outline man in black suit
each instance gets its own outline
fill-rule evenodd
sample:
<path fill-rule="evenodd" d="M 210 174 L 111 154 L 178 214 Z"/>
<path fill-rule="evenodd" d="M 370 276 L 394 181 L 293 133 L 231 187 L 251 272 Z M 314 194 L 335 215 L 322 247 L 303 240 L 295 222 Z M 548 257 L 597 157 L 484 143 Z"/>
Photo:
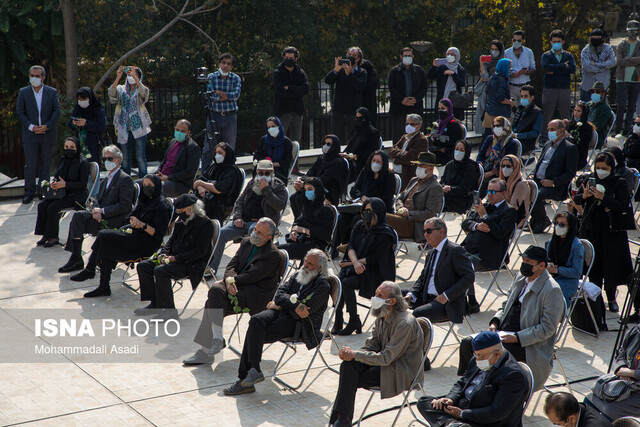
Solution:
<path fill-rule="evenodd" d="M 160 266 L 155 264 L 154 260 L 148 259 L 137 264 L 140 287 L 140 296 L 142 301 L 151 301 L 147 306 L 134 310 L 134 314 L 139 315 L 151 314 L 150 309 L 162 309 L 159 315 L 163 318 L 177 318 L 178 314 L 175 308 L 171 279 L 189 278 L 193 289 L 197 287 L 201 280 L 210 255 L 212 250 L 213 224 L 206 215 L 203 202 L 198 200 L 194 194 L 185 194 L 180 196 L 175 200 L 174 207 L 178 217 L 172 234 L 168 241 L 164 244 L 159 253 Z"/>
<path fill-rule="evenodd" d="M 558 426 L 593 427 L 609 427 L 613 424 L 606 419 L 603 415 L 590 405 L 583 403 L 579 403 L 572 394 L 564 392 L 558 392 L 548 395 L 544 405 L 544 411 L 549 421 Z"/>
<path fill-rule="evenodd" d="M 505 181 L 495 177 L 489 183 L 487 193 L 487 202 L 483 204 L 477 204 L 473 206 L 474 211 L 462 222 L 462 229 L 468 234 L 461 245 L 468 253 L 476 271 L 495 270 L 499 268 L 502 258 L 507 250 L 510 237 L 516 225 L 517 215 L 517 210 L 507 203 L 505 199 L 507 187 Z M 469 312 L 474 313 L 479 311 L 479 306 L 475 298 L 475 291 L 473 285 L 468 290 L 469 300 Z"/>
<path fill-rule="evenodd" d="M 182 119 L 177 122 L 174 132 L 174 137 L 170 142 L 162 160 L 155 173 L 161 178 L 163 194 L 167 197 L 176 197 L 189 191 L 192 187 L 195 175 L 198 169 L 201 154 L 201 150 L 199 146 L 191 137 L 191 124 L 187 119 Z"/>
<path fill-rule="evenodd" d="M 548 140 L 543 149 L 533 173 L 529 178 L 534 180 L 538 184 L 539 192 L 535 205 L 531 209 L 531 225 L 533 233 L 542 233 L 551 223 L 545 212 L 545 200 L 550 199 L 561 201 L 566 199 L 568 195 L 568 185 L 575 176 L 578 164 L 578 150 L 576 146 L 565 139 L 565 124 L 560 120 L 551 120 L 548 125 Z"/>
<path fill-rule="evenodd" d="M 34 65 L 29 69 L 30 85 L 20 89 L 17 101 L 17 115 L 22 125 L 22 137 L 25 159 L 25 186 L 23 203 L 27 204 L 32 202 L 34 196 L 39 190 L 35 183 L 36 174 L 41 182 L 50 179 L 51 159 L 56 142 L 56 129 L 57 121 L 60 115 L 60 107 L 57 90 L 43 83 L 46 77 L 45 68 L 39 65 Z"/>
<path fill-rule="evenodd" d="M 312 349 L 319 345 L 322 335 L 320 330 L 324 313 L 327 307 L 330 290 L 330 286 L 327 280 L 328 274 L 328 259 L 325 253 L 318 249 L 311 249 L 304 258 L 303 267 L 286 282 L 279 286 L 272 301 L 267 304 L 267 310 L 251 317 L 245 339 L 238 372 L 238 381 L 223 391 L 225 395 L 236 395 L 255 392 L 255 384 L 264 380 L 264 376 L 260 368 L 260 364 L 264 343 L 271 343 L 284 338 L 292 338 L 296 341 L 302 340 L 308 349 Z"/>
<path fill-rule="evenodd" d="M 511 427 L 522 426 L 523 407 L 529 391 L 530 387 L 522 369 L 512 355 L 502 347 L 499 335 L 495 332 L 483 331 L 472 340 L 474 354 L 463 377 L 458 380 L 446 397 L 438 399 L 426 396 L 419 399 L 416 407 L 431 426 L 446 426 L 455 421 L 472 425 L 490 425 L 494 427 Z"/>
<path fill-rule="evenodd" d="M 91 210 L 81 210 L 74 213 L 69 228 L 69 232 L 65 249 L 72 253 L 67 263 L 59 268 L 58 272 L 63 273 L 84 269 L 84 264 L 81 253 L 84 234 L 96 235 L 101 228 L 118 228 L 129 222 L 125 219 L 135 203 L 135 191 L 132 179 L 121 168 L 123 155 L 120 149 L 114 145 L 109 145 L 102 150 L 102 156 L 105 167 L 108 171 L 108 175 L 100 184 L 96 199 Z"/>
<path fill-rule="evenodd" d="M 413 313 L 415 317 L 426 317 L 432 322 L 452 321 L 456 323 L 462 323 L 464 314 L 466 298 L 466 291 L 473 285 L 475 276 L 473 266 L 465 249 L 447 239 L 447 228 L 445 222 L 439 218 L 429 218 L 424 223 L 424 235 L 429 246 L 433 248 L 426 257 L 425 267 L 420 276 L 410 291 L 406 294 L 405 299 L 414 306 Z"/>

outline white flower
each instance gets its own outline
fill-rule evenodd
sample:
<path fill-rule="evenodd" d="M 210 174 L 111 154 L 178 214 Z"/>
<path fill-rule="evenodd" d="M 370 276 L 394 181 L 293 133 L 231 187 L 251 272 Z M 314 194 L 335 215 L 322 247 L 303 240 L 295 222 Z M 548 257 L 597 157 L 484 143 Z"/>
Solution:
<path fill-rule="evenodd" d="M 436 121 L 435 120 L 432 124 L 432 126 L 437 127 L 438 126 L 438 122 Z"/>
<path fill-rule="evenodd" d="M 258 162 L 259 161 L 254 159 L 253 161 L 253 165 L 254 167 L 257 166 Z"/>
<path fill-rule="evenodd" d="M 133 232 L 132 228 L 128 228 L 124 230 L 124 233 L 128 234 L 132 234 L 132 230 Z"/>
<path fill-rule="evenodd" d="M 164 257 L 162 261 L 165 264 L 169 264 L 170 262 L 170 260 L 168 256 L 166 257 Z"/>
<path fill-rule="evenodd" d="M 49 182 L 45 180 L 44 179 L 41 183 L 41 187 L 49 186 Z"/>
<path fill-rule="evenodd" d="M 298 300 L 298 295 L 296 294 L 292 294 L 290 297 L 290 302 L 293 304 L 297 304 Z"/>
<path fill-rule="evenodd" d="M 581 126 L 584 124 L 580 121 L 579 121 L 575 124 L 580 127 Z"/>
<path fill-rule="evenodd" d="M 228 284 L 231 284 L 229 285 L 235 284 L 235 277 L 228 277 L 226 280 Z"/>

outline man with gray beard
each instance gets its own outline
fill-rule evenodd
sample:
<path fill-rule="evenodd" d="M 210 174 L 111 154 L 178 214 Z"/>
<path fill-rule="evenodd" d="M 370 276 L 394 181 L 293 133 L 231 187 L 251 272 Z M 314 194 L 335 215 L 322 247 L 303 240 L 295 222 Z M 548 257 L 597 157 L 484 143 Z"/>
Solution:
<path fill-rule="evenodd" d="M 328 281 L 328 259 L 325 253 L 318 249 L 311 249 L 304 258 L 303 267 L 285 283 L 279 286 L 272 301 L 267 304 L 267 310 L 252 316 L 250 320 L 241 357 L 237 381 L 224 391 L 224 395 L 236 395 L 255 392 L 255 384 L 264 381 L 264 376 L 260 369 L 260 363 L 264 344 L 274 342 L 280 339 L 293 337 L 295 341 L 302 340 L 310 350 L 318 345 L 322 337 L 320 329 L 324 313 L 327 307 L 330 288 Z"/>

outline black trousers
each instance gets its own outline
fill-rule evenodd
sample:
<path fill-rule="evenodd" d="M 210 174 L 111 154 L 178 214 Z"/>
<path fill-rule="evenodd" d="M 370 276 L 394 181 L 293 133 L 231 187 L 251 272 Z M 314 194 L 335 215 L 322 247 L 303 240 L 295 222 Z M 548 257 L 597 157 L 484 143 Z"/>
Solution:
<path fill-rule="evenodd" d="M 291 317 L 289 313 L 279 310 L 269 309 L 256 314 L 251 317 L 245 339 L 238 372 L 238 378 L 242 379 L 246 378 L 248 372 L 252 367 L 261 372 L 260 365 L 264 343 L 272 343 L 280 339 L 293 337 L 297 326 L 299 322 Z"/>
<path fill-rule="evenodd" d="M 341 280 L 343 291 L 343 297 L 340 301 L 336 310 L 342 315 L 343 308 L 346 304 L 346 310 L 351 317 L 357 316 L 357 308 L 356 289 L 360 289 L 361 285 L 366 279 L 364 274 L 361 275 L 353 274 Z"/>
<path fill-rule="evenodd" d="M 364 363 L 353 360 L 354 361 L 342 361 L 340 368 L 340 373 L 339 384 L 334 405 L 330 419 L 330 424 L 333 424 L 339 417 L 341 421 L 349 422 L 353 419 L 355 396 L 358 388 L 367 388 L 380 386 L 380 367 L 368 365 Z"/>
<path fill-rule="evenodd" d="M 349 242 L 351 231 L 355 224 L 360 218 L 360 216 L 355 214 L 344 213 L 340 213 L 338 217 L 335 234 L 334 235 L 333 247 L 335 248 L 338 246 Z"/>
<path fill-rule="evenodd" d="M 427 421 L 431 426 L 436 427 L 443 427 L 447 426 L 450 422 L 456 421 L 461 422 L 460 420 L 448 414 L 441 410 L 437 410 L 431 406 L 431 402 L 436 398 L 431 396 L 423 396 L 418 400 L 417 404 L 417 408 L 421 414 Z M 466 409 L 465 407 L 460 409 Z M 465 425 L 470 425 L 468 424 L 462 424 Z"/>
<path fill-rule="evenodd" d="M 208 297 L 204 307 L 202 320 L 195 337 L 194 342 L 209 349 L 212 345 L 213 337 L 212 324 L 222 325 L 223 317 L 229 314 L 233 314 L 232 306 L 228 298 L 225 284 L 221 281 L 214 283 L 208 292 Z M 247 307 L 247 301 L 245 297 L 238 292 L 238 305 L 241 307 Z"/>
<path fill-rule="evenodd" d="M 85 234 L 97 235 L 97 234 L 100 229 L 100 225 L 92 216 L 91 212 L 83 210 L 84 211 L 78 211 L 74 213 L 69 227 L 69 232 L 67 240 L 67 250 L 70 250 L 69 244 L 72 239 L 78 239 L 83 240 Z"/>
<path fill-rule="evenodd" d="M 38 211 L 35 228 L 35 235 L 42 235 L 44 238 L 49 239 L 58 238 L 59 230 L 60 211 L 65 208 L 77 207 L 76 202 L 73 196 L 67 196 L 62 199 L 48 200 L 44 200 L 39 203 L 36 211 Z"/>
<path fill-rule="evenodd" d="M 302 242 L 294 241 L 290 241 L 287 243 L 282 245 L 278 245 L 278 248 L 285 250 L 288 254 L 290 259 L 303 260 L 309 250 L 316 248 L 321 250 L 325 249 L 326 244 L 320 244 L 315 240 L 307 238 Z"/>
<path fill-rule="evenodd" d="M 188 276 L 188 272 L 187 265 L 178 263 L 165 264 L 157 266 L 150 260 L 145 260 L 137 264 L 137 270 L 139 278 L 141 301 L 150 301 L 153 307 L 158 308 L 175 308 L 173 292 L 171 281 L 173 279 L 181 279 Z"/>
<path fill-rule="evenodd" d="M 430 295 L 429 296 L 426 303 L 422 303 L 419 299 L 415 301 L 421 304 L 416 306 L 413 310 L 413 314 L 416 318 L 419 317 L 425 317 L 433 323 L 437 323 L 449 321 L 449 319 L 445 309 L 445 304 L 442 304 L 435 300 L 435 298 Z"/>
<path fill-rule="evenodd" d="M 470 361 L 473 356 L 472 341 L 472 337 L 467 337 L 462 339 L 459 350 L 459 365 L 457 374 L 460 376 L 464 375 L 468 367 Z M 509 343 L 507 344 L 503 343 L 504 348 L 510 352 L 511 354 L 517 361 L 526 362 L 525 348 L 518 343 Z"/>

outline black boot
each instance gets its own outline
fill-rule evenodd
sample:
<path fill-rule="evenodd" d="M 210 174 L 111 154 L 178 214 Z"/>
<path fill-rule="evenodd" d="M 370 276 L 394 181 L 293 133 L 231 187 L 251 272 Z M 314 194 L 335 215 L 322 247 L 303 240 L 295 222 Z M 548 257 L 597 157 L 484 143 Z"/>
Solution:
<path fill-rule="evenodd" d="M 362 324 L 358 315 L 351 315 L 348 323 L 343 329 L 336 334 L 340 336 L 346 336 L 350 335 L 355 331 L 359 335 L 362 331 Z"/>
<path fill-rule="evenodd" d="M 344 324 L 343 315 L 343 311 L 341 310 L 336 309 L 333 328 L 331 330 L 331 334 L 335 335 L 342 330 Z"/>
<path fill-rule="evenodd" d="M 111 294 L 110 287 L 109 283 L 110 283 L 112 268 L 108 266 L 103 263 L 100 270 L 100 282 L 98 288 L 90 292 L 85 293 L 83 297 L 88 298 L 103 296 L 110 296 Z"/>
<path fill-rule="evenodd" d="M 72 253 L 67 263 L 59 268 L 58 272 L 61 273 L 69 272 L 78 270 L 82 270 L 84 267 L 84 263 L 81 254 L 81 248 L 82 240 L 78 239 L 71 239 L 71 245 Z"/>

